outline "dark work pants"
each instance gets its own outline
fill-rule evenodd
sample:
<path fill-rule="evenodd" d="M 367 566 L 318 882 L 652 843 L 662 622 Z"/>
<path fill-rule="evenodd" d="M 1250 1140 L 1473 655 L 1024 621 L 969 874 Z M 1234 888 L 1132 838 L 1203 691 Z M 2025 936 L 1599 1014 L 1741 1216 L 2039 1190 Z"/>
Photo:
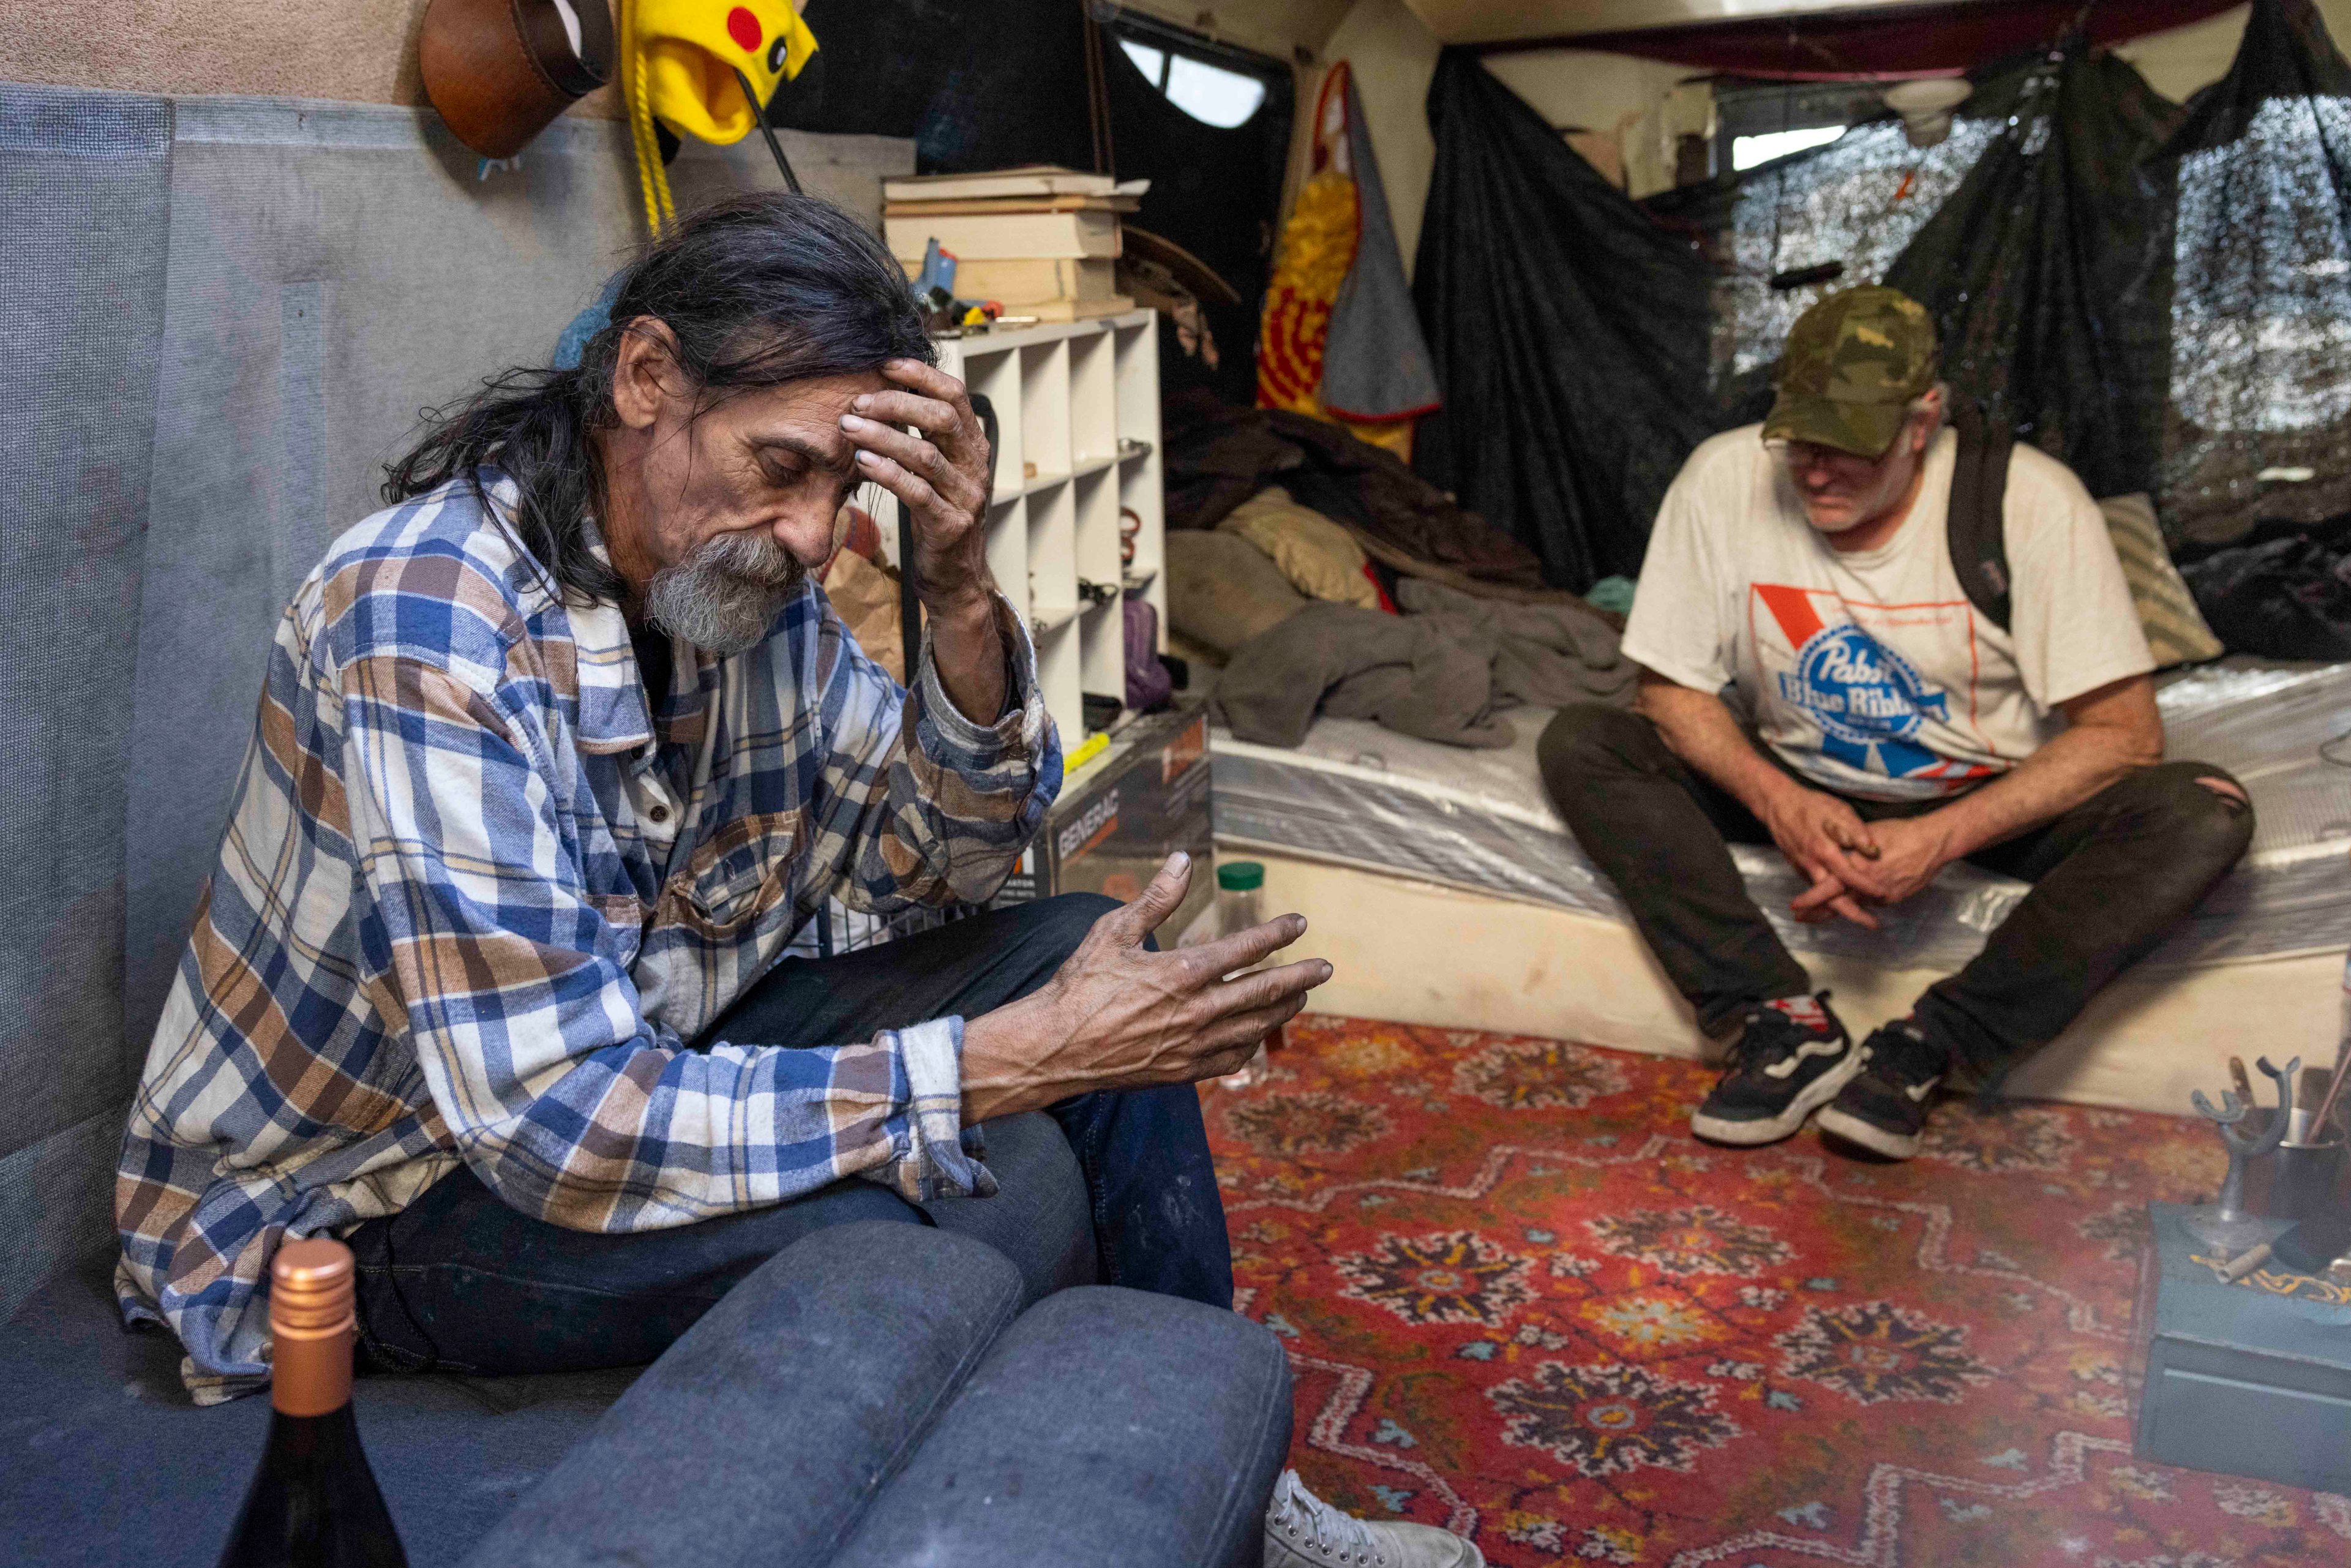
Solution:
<path fill-rule="evenodd" d="M 613 1235 L 568 1229 L 519 1213 L 463 1167 L 435 1184 L 401 1214 L 363 1223 L 348 1237 L 358 1265 L 361 1339 L 373 1363 L 395 1367 L 441 1366 L 485 1374 L 555 1372 L 652 1362 L 743 1277 L 810 1232 L 862 1219 L 926 1223 L 925 1212 L 878 1184 L 851 1178 L 787 1203 L 661 1230 Z M 1034 991 L 1049 978 L 1114 900 L 1078 894 L 963 919 L 938 930 L 825 960 L 785 959 L 714 1024 L 705 1039 L 796 1047 L 839 1042 L 946 1015 L 977 1016 Z M 1050 1108 L 1084 1176 L 1102 1281 L 1230 1309 L 1233 1285 L 1225 1219 L 1195 1089 L 1182 1086 L 1082 1095 Z"/>
<path fill-rule="evenodd" d="M 2138 769 L 2051 822 L 1969 857 L 1972 863 L 2034 885 L 1961 972 L 1931 987 L 1916 1009 L 1922 1029 L 1989 1082 L 2061 1032 L 2101 987 L 2153 946 L 2242 856 L 2254 831 L 2252 808 L 2204 787 L 2199 779 L 2234 783 L 2224 770 L 2199 763 L 2172 762 Z M 1709 1030 L 1761 1000 L 1808 992 L 1813 983 L 1749 894 L 1727 843 L 1770 844 L 1769 831 L 1740 803 L 1675 758 L 1649 720 L 1619 709 L 1588 705 L 1562 709 L 1541 737 L 1538 754 L 1547 790 L 1583 849 L 1614 883 L 1649 946 Z M 1846 797 L 1864 821 L 1920 816 L 1949 799 L 1892 803 Z"/>

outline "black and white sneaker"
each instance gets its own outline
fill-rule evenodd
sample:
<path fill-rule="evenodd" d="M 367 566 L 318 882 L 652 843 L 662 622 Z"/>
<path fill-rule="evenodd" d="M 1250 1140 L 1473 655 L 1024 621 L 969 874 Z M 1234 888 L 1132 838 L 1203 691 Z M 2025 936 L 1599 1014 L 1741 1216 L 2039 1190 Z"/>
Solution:
<path fill-rule="evenodd" d="M 1821 1133 L 1891 1159 L 1907 1159 L 1917 1153 L 1931 1103 L 1948 1069 L 1948 1055 L 1928 1040 L 1912 1020 L 1905 1019 L 1880 1027 L 1859 1048 L 1865 1069 L 1847 1082 L 1817 1120 Z"/>
<path fill-rule="evenodd" d="M 1747 1146 L 1769 1144 L 1792 1135 L 1813 1111 L 1835 1096 L 1861 1068 L 1862 1059 L 1843 1024 L 1826 1006 L 1827 992 L 1816 998 L 1762 1004 L 1747 1014 L 1728 1070 L 1690 1118 L 1693 1134 L 1712 1142 Z"/>

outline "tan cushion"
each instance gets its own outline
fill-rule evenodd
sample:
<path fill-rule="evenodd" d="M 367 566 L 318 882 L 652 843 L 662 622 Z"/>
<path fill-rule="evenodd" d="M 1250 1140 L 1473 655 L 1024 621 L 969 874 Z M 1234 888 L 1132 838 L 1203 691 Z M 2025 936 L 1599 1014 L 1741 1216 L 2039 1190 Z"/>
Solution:
<path fill-rule="evenodd" d="M 2226 650 L 2209 626 L 2168 552 L 2150 498 L 2146 494 L 2132 494 L 2097 501 L 2119 558 L 2134 603 L 2158 669 L 2219 657 Z"/>
<path fill-rule="evenodd" d="M 1171 530 L 1165 536 L 1170 631 L 1224 657 L 1309 604 L 1264 552 L 1239 536 L 1217 532 Z"/>
<path fill-rule="evenodd" d="M 1313 599 L 1377 610 L 1377 590 L 1365 573 L 1366 554 L 1344 528 L 1319 513 L 1296 503 L 1286 491 L 1277 486 L 1258 493 L 1218 524 L 1218 531 L 1237 535 L 1249 541 L 1269 556 L 1297 590 Z"/>

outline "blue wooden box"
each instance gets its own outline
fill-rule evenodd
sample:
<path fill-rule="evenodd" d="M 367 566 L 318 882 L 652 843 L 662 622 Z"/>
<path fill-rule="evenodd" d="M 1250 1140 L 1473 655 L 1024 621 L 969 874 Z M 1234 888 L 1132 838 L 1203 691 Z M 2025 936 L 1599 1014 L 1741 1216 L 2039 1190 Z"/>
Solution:
<path fill-rule="evenodd" d="M 2214 1251 L 2188 1234 L 2180 1205 L 2149 1204 L 2151 1242 L 2143 1256 L 2135 1334 L 2140 1370 L 2135 1453 L 2150 1460 L 2338 1493 L 2351 1492 L 2351 1288 L 2280 1270 L 2259 1270 L 2235 1284 L 2222 1284 L 2205 1260 Z"/>

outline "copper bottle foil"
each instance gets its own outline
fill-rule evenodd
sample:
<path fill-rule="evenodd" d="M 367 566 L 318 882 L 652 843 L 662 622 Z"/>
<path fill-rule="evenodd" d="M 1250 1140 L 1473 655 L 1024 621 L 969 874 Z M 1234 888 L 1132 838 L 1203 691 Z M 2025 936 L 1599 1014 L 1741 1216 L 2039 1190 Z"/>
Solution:
<path fill-rule="evenodd" d="M 341 1242 L 321 1237 L 288 1242 L 278 1248 L 273 1265 L 269 1312 L 274 1343 L 272 1403 L 277 1411 L 293 1416 L 326 1416 L 348 1404 L 351 1396 L 355 1287 L 353 1255 Z"/>

